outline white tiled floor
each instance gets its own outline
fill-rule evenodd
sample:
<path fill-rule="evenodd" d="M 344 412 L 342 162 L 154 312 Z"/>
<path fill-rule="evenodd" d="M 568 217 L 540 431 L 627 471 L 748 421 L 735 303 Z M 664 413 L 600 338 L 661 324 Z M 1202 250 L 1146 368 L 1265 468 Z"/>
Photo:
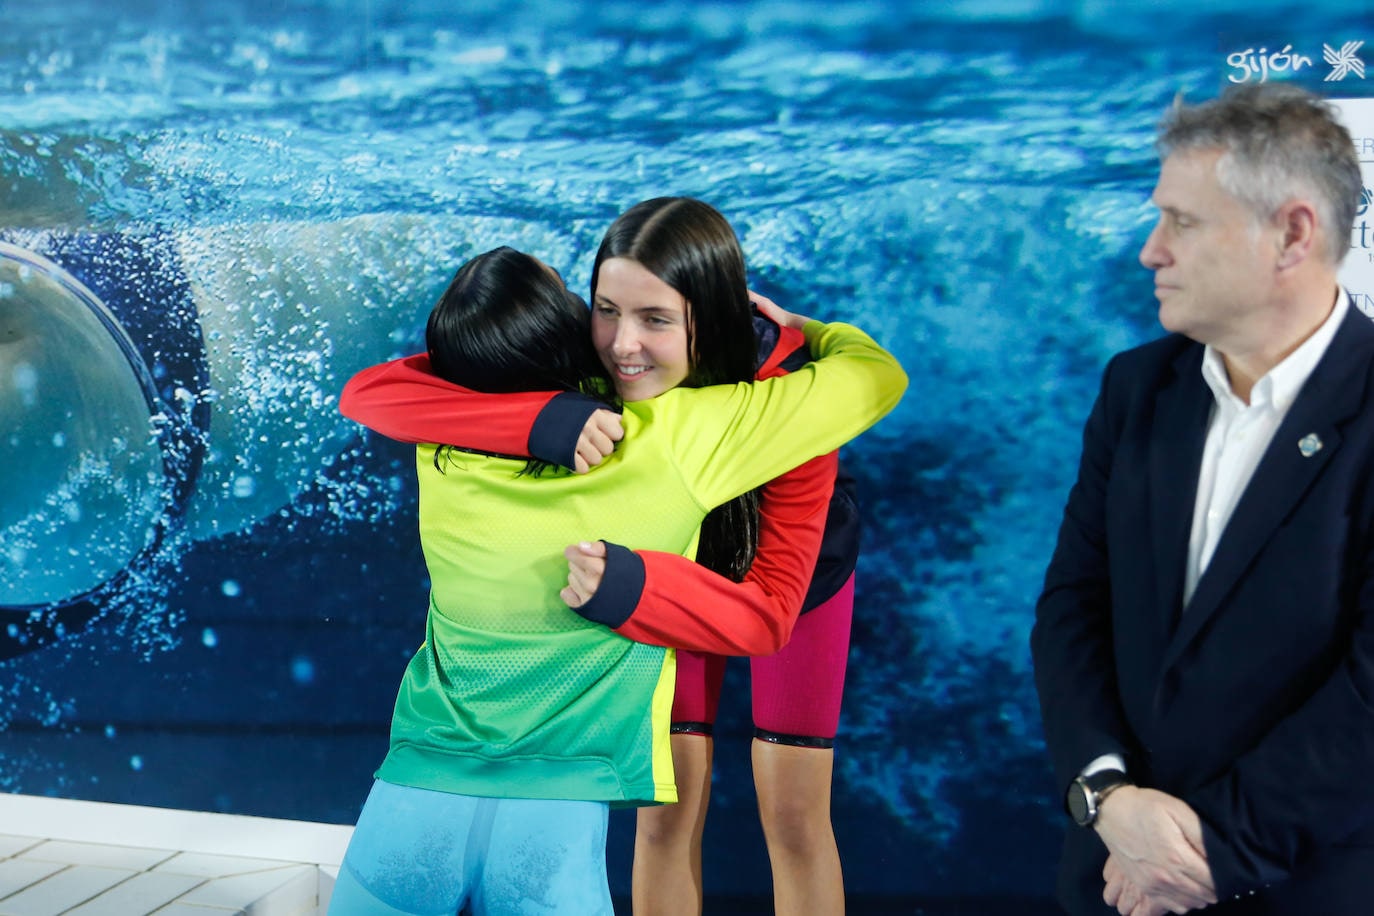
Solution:
<path fill-rule="evenodd" d="M 324 912 L 351 828 L 347 827 L 0 794 L 0 916 L 233 916 L 311 916 Z"/>

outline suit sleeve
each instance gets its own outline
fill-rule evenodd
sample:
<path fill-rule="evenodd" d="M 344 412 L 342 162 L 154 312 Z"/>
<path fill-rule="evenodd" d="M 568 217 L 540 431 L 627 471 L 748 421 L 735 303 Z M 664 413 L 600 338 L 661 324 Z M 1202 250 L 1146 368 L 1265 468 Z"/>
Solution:
<path fill-rule="evenodd" d="M 1374 768 L 1374 551 L 1369 525 L 1374 513 L 1368 492 L 1356 511 L 1365 519 L 1364 550 L 1352 567 L 1356 577 L 1348 584 L 1356 624 L 1328 677 L 1308 698 L 1216 778 L 1183 796 L 1202 819 L 1205 847 L 1218 893 L 1224 899 L 1287 880 L 1313 850 L 1333 848 L 1358 830 L 1367 836 L 1374 817 L 1374 797 L 1367 787 Z"/>
<path fill-rule="evenodd" d="M 604 581 L 592 599 L 575 611 L 589 619 L 610 626 L 621 635 L 639 642 L 725 655 L 770 655 L 785 645 L 796 622 L 817 561 L 838 465 L 836 452 L 816 458 L 764 485 L 761 499 L 759 548 L 744 582 L 737 583 L 680 556 L 669 553 L 609 548 Z"/>
<path fill-rule="evenodd" d="M 1112 407 L 1112 361 L 1105 371 L 1102 387 L 1086 425 L 1077 480 L 1070 491 L 1054 551 L 1037 604 L 1031 638 L 1034 673 L 1046 739 L 1058 783 L 1064 789 L 1088 763 L 1102 755 L 1115 752 L 1129 761 L 1135 746 L 1120 703 L 1114 661 L 1106 529 L 1106 490 L 1123 411 Z"/>
<path fill-rule="evenodd" d="M 346 416 L 387 437 L 410 443 L 438 443 L 517 457 L 533 457 L 572 469 L 577 440 L 585 421 L 597 408 L 606 406 L 592 398 L 572 392 L 527 392 L 494 394 L 479 392 L 449 383 L 432 373 L 427 355 L 421 354 L 373 366 L 354 375 L 345 386 L 340 399 L 340 411 Z"/>

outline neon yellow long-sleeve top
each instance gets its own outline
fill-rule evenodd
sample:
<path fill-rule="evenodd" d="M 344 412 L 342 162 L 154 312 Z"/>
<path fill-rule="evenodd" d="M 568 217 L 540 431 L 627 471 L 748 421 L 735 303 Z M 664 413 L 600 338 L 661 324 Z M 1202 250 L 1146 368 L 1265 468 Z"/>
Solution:
<path fill-rule="evenodd" d="M 421 444 L 417 449 L 420 537 L 432 585 L 425 642 L 409 663 L 398 693 L 388 754 L 376 776 L 388 782 L 476 796 L 607 801 L 616 806 L 677 801 L 667 736 L 675 669 L 674 650 L 633 642 L 572 612 L 558 597 L 568 570 L 561 551 L 571 542 L 600 538 L 628 546 L 694 555 L 699 527 L 707 511 L 816 456 L 834 450 L 875 423 L 898 403 L 907 379 L 895 359 L 859 329 L 810 321 L 804 330 L 816 361 L 784 377 L 746 384 L 675 390 L 623 407 L 624 438 L 612 456 L 585 476 L 551 468 L 538 476 L 520 475 L 524 462 Z"/>

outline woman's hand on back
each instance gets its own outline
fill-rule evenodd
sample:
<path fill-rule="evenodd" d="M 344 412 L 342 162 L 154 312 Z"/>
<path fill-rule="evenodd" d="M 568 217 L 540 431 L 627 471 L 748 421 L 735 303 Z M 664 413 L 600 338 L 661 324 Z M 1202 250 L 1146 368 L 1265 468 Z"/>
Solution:
<path fill-rule="evenodd" d="M 591 599 L 598 589 L 604 575 L 606 564 L 606 544 L 600 540 L 569 545 L 564 551 L 564 556 L 569 562 L 568 585 L 560 591 L 560 597 L 569 607 L 576 608 L 581 606 Z"/>
<path fill-rule="evenodd" d="M 801 330 L 810 319 L 784 310 L 771 300 L 750 290 L 748 294 L 751 301 L 760 313 L 781 326 Z"/>
<path fill-rule="evenodd" d="M 615 444 L 623 438 L 624 432 L 620 414 L 607 409 L 598 409 L 593 412 L 584 425 L 576 446 L 574 471 L 579 474 L 587 473 L 591 467 L 599 464 L 613 452 Z"/>

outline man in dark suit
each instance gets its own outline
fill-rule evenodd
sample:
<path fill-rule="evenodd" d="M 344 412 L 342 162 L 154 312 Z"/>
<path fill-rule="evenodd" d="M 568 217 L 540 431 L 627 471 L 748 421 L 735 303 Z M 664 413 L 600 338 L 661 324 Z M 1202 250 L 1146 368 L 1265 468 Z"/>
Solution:
<path fill-rule="evenodd" d="M 1209 913 L 1335 916 L 1374 913 L 1374 324 L 1354 308 L 1335 276 L 1348 245 L 1363 182 L 1352 140 L 1325 102 L 1289 84 L 1242 86 L 1200 106 L 1175 105 L 1160 127 L 1161 172 L 1152 199 L 1160 214 L 1139 258 L 1154 274 L 1160 322 L 1170 335 L 1111 359 L 1084 434 L 1083 454 L 1039 602 L 1031 641 L 1046 738 L 1070 823 L 1058 880 L 1060 902 L 1072 913 L 1153 916 L 1207 907 Z"/>

